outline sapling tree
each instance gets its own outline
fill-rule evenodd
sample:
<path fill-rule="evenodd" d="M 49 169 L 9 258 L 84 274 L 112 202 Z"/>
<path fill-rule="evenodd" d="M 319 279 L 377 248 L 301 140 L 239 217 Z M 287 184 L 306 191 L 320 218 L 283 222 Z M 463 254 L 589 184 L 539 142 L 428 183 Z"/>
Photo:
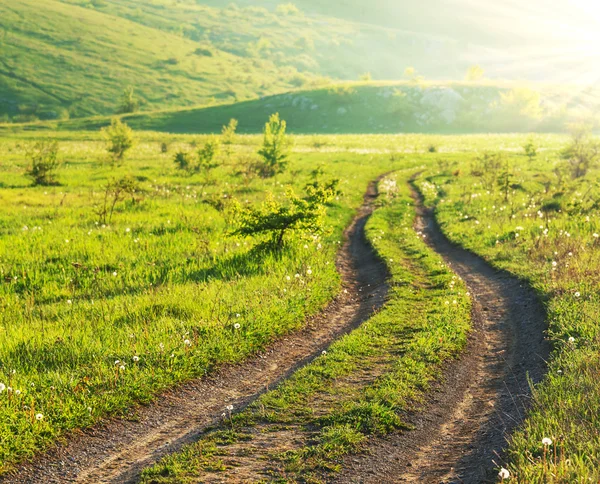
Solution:
<path fill-rule="evenodd" d="M 219 140 L 215 137 L 210 137 L 203 147 L 198 150 L 198 170 L 209 171 L 218 166 L 217 160 L 220 150 L 220 145 Z"/>
<path fill-rule="evenodd" d="M 129 196 L 134 204 L 136 201 L 135 194 L 141 192 L 141 189 L 137 181 L 131 177 L 127 176 L 119 179 L 109 181 L 105 186 L 105 193 L 101 204 L 97 207 L 96 212 L 99 218 L 99 222 L 103 224 L 110 223 L 116 206 L 118 203 L 124 200 Z"/>
<path fill-rule="evenodd" d="M 263 161 L 261 169 L 261 175 L 265 177 L 270 177 L 285 170 L 289 154 L 290 142 L 286 132 L 286 122 L 280 119 L 279 114 L 277 113 L 271 116 L 265 126 L 264 133 L 263 145 L 258 153 L 261 157 Z"/>
<path fill-rule="evenodd" d="M 511 171 L 508 159 L 505 159 L 503 170 L 500 174 L 497 181 L 499 187 L 504 195 L 504 203 L 508 202 L 509 194 L 512 185 L 513 177 L 512 171 Z"/>
<path fill-rule="evenodd" d="M 133 87 L 129 87 L 124 90 L 121 99 L 119 108 L 118 113 L 122 114 L 133 113 L 138 109 L 139 104 L 135 96 L 135 92 Z"/>
<path fill-rule="evenodd" d="M 238 121 L 232 118 L 227 125 L 223 126 L 221 136 L 221 143 L 227 146 L 231 145 L 235 143 L 236 136 L 236 132 L 238 125 Z"/>
<path fill-rule="evenodd" d="M 529 161 L 532 161 L 537 155 L 537 148 L 533 138 L 529 138 L 526 142 L 523 147 L 525 154 L 529 159 Z"/>
<path fill-rule="evenodd" d="M 115 118 L 112 121 L 110 126 L 103 129 L 103 132 L 109 144 L 108 148 L 108 152 L 111 153 L 114 162 L 121 161 L 124 159 L 126 153 L 134 144 L 134 137 L 133 130 L 119 119 Z"/>
<path fill-rule="evenodd" d="M 28 153 L 31 162 L 26 171 L 26 175 L 33 180 L 34 185 L 53 185 L 57 184 L 56 176 L 56 172 L 61 163 L 58 157 L 59 146 L 57 141 L 42 141 L 35 144 L 33 148 Z"/>
<path fill-rule="evenodd" d="M 286 235 L 290 233 L 305 233 L 316 234 L 324 232 L 325 205 L 333 199 L 336 193 L 335 189 L 330 186 L 316 183 L 305 186 L 305 196 L 298 196 L 290 187 L 286 192 L 285 201 L 278 201 L 271 193 L 263 203 L 255 207 L 246 207 L 236 202 L 234 206 L 234 217 L 237 227 L 233 233 L 234 235 L 251 236 L 266 236 L 270 244 L 277 249 L 282 248 Z"/>

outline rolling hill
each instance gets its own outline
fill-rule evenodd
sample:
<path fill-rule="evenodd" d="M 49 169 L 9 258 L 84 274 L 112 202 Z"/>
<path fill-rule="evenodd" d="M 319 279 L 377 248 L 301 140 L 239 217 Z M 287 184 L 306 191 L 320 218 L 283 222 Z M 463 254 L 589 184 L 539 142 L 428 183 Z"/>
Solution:
<path fill-rule="evenodd" d="M 293 4 L 275 0 L 241 0 L 236 4 L 219 0 L 14 0 L 0 0 L 0 121 L 56 120 L 117 113 L 124 90 L 133 88 L 141 111 L 171 110 L 244 101 L 300 89 L 305 90 L 341 80 L 355 80 L 367 72 L 376 80 L 397 80 L 405 78 L 405 69 L 410 66 L 427 79 L 462 79 L 470 65 L 481 63 L 490 78 L 555 79 L 565 73 L 576 79 L 578 58 L 551 60 L 552 46 L 533 20 L 526 29 L 510 32 L 510 15 L 498 7 L 497 23 L 481 16 L 479 7 L 466 0 L 427 0 L 419 4 L 403 2 L 345 0 L 338 2 L 298 0 Z M 549 52 L 540 57 L 539 48 Z"/>
<path fill-rule="evenodd" d="M 232 117 L 239 121 L 238 131 L 242 133 L 261 133 L 268 116 L 278 111 L 288 122 L 289 131 L 298 134 L 331 133 L 442 133 L 501 132 L 562 132 L 569 122 L 584 120 L 598 124 L 598 92 L 591 90 L 579 91 L 574 95 L 575 88 L 532 84 L 528 86 L 521 83 L 465 82 L 443 83 L 406 81 L 393 83 L 344 83 L 317 89 L 290 92 L 232 104 L 124 115 L 123 120 L 135 129 L 176 133 L 218 133 Z M 17 125 L 4 125 L 4 131 L 41 130 L 96 130 L 110 123 L 111 117 L 91 118 Z"/>

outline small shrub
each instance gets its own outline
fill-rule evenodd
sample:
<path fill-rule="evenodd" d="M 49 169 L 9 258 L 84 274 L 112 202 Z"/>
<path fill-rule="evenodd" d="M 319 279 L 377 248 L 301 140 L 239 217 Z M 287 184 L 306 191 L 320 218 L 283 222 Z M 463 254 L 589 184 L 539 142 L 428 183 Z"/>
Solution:
<path fill-rule="evenodd" d="M 565 161 L 573 179 L 576 179 L 585 176 L 591 167 L 593 167 L 600 158 L 600 143 L 591 136 L 591 127 L 584 125 L 578 125 L 571 127 L 571 143 L 561 152 L 561 158 Z"/>
<path fill-rule="evenodd" d="M 110 223 L 117 203 L 123 201 L 127 196 L 131 197 L 132 203 L 136 203 L 135 194 L 141 191 L 141 189 L 137 181 L 131 177 L 125 177 L 118 179 L 109 181 L 105 186 L 105 191 L 102 203 L 97 207 L 96 212 L 99 218 L 99 223 L 106 224 Z"/>
<path fill-rule="evenodd" d="M 297 196 L 291 188 L 287 190 L 285 203 L 278 202 L 271 194 L 259 207 L 242 207 L 238 202 L 235 206 L 235 218 L 238 226 L 233 235 L 256 236 L 266 235 L 269 239 L 269 243 L 276 248 L 282 248 L 286 234 L 293 232 L 316 234 L 324 231 L 325 206 L 335 197 L 335 189 L 316 183 L 305 186 L 306 195 L 302 197 Z"/>
<path fill-rule="evenodd" d="M 109 143 L 108 151 L 112 156 L 114 161 L 122 161 L 124 158 L 126 153 L 134 144 L 134 137 L 133 130 L 127 125 L 120 120 L 115 118 L 112 121 L 110 126 L 103 129 L 104 134 Z"/>
<path fill-rule="evenodd" d="M 191 171 L 194 167 L 194 162 L 190 153 L 188 152 L 180 151 L 176 153 L 176 154 L 173 160 L 177 167 L 182 170 Z"/>
<path fill-rule="evenodd" d="M 201 48 L 197 48 L 194 52 L 195 55 L 209 57 L 213 57 L 214 53 L 210 50 L 209 49 L 200 47 Z"/>
<path fill-rule="evenodd" d="M 278 5 L 276 9 L 276 13 L 280 15 L 290 15 L 294 16 L 302 14 L 301 13 L 301 12 L 297 6 L 292 3 L 288 3 L 286 4 L 282 4 Z"/>
<path fill-rule="evenodd" d="M 55 141 L 40 141 L 28 152 L 28 156 L 31 160 L 31 164 L 26 171 L 26 175 L 33 180 L 34 185 L 43 185 L 45 186 L 57 184 L 56 176 L 56 172 L 60 165 L 58 158 L 59 144 Z"/>
<path fill-rule="evenodd" d="M 429 145 L 427 148 L 427 152 L 432 153 L 437 153 L 438 151 L 437 147 L 434 145 Z"/>
<path fill-rule="evenodd" d="M 221 143 L 224 145 L 231 145 L 235 143 L 236 137 L 236 132 L 238 125 L 238 121 L 235 119 L 231 119 L 228 124 L 222 128 L 221 139 Z"/>
<path fill-rule="evenodd" d="M 161 148 L 161 153 L 167 153 L 169 150 L 169 143 L 165 141 L 166 142 L 162 142 L 161 145 L 160 150 Z"/>
<path fill-rule="evenodd" d="M 135 96 L 134 87 L 130 87 L 125 89 L 122 95 L 118 113 L 122 114 L 133 113 L 138 110 L 139 104 Z"/>
<path fill-rule="evenodd" d="M 263 161 L 263 165 L 260 170 L 263 177 L 270 177 L 285 170 L 289 153 L 290 142 L 286 134 L 286 122 L 280 119 L 279 114 L 277 113 L 271 116 L 265 126 L 264 133 L 263 145 L 261 149 L 258 153 L 261 157 Z"/>
<path fill-rule="evenodd" d="M 525 154 L 529 159 L 531 162 L 537 155 L 537 148 L 534 142 L 533 138 L 529 138 L 523 147 Z"/>
<path fill-rule="evenodd" d="M 215 137 L 211 137 L 198 152 L 198 169 L 210 170 L 218 166 L 217 157 L 220 151 L 220 145 L 219 140 Z"/>

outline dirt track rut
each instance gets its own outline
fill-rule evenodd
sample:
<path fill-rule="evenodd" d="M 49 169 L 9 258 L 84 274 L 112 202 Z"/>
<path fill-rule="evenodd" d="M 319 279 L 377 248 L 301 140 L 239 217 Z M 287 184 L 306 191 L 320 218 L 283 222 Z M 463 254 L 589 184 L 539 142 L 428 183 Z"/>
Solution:
<path fill-rule="evenodd" d="M 30 483 L 132 483 L 137 481 L 142 470 L 166 455 L 197 439 L 205 428 L 218 421 L 226 406 L 231 404 L 237 409 L 243 408 L 265 391 L 317 356 L 334 341 L 366 320 L 383 304 L 387 293 L 387 271 L 368 243 L 364 233 L 365 224 L 373 209 L 373 202 L 376 197 L 376 181 L 369 185 L 364 202 L 352 224 L 346 232 L 347 240 L 338 257 L 337 266 L 342 276 L 345 292 L 308 323 L 305 329 L 282 339 L 262 354 L 240 365 L 223 368 L 216 374 L 180 386 L 161 396 L 150 406 L 133 409 L 131 418 L 110 421 L 101 426 L 69 435 L 65 444 L 59 445 L 4 478 L 0 482 L 21 484 Z"/>
<path fill-rule="evenodd" d="M 473 329 L 467 349 L 461 359 L 446 368 L 444 381 L 431 392 L 425 408 L 406 417 L 415 426 L 414 430 L 374 440 L 365 454 L 347 458 L 343 472 L 335 479 L 339 483 L 465 483 L 469 484 L 497 482 L 497 465 L 501 463 L 508 436 L 524 416 L 530 401 L 531 392 L 528 377 L 536 384 L 544 375 L 549 346 L 544 337 L 545 325 L 545 310 L 532 289 L 506 272 L 496 270 L 475 254 L 451 244 L 441 231 L 431 211 L 425 209 L 418 193 L 413 191 L 418 213 L 415 229 L 467 284 L 473 300 Z"/>

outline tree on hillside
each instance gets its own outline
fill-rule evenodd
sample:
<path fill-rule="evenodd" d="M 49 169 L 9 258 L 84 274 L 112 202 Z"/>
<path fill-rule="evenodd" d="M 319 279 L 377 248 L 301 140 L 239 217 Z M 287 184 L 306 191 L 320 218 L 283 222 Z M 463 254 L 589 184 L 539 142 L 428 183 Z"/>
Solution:
<path fill-rule="evenodd" d="M 367 72 L 359 76 L 359 80 L 364 82 L 368 82 L 372 81 L 372 76 L 370 72 Z"/>
<path fill-rule="evenodd" d="M 281 4 L 276 7 L 276 13 L 280 15 L 290 15 L 294 16 L 301 15 L 301 11 L 300 10 L 297 6 L 292 3 L 288 3 L 284 4 Z"/>
<path fill-rule="evenodd" d="M 133 113 L 138 110 L 139 104 L 135 96 L 134 87 L 129 87 L 124 90 L 122 95 L 118 113 L 122 114 Z"/>
<path fill-rule="evenodd" d="M 475 65 L 468 68 L 465 78 L 466 81 L 472 82 L 480 80 L 484 77 L 485 72 L 483 68 L 479 65 Z"/>
<path fill-rule="evenodd" d="M 282 172 L 285 168 L 287 164 L 287 159 L 289 154 L 290 142 L 286 133 L 286 122 L 280 119 L 279 114 L 277 113 L 271 116 L 265 126 L 264 133 L 263 145 L 258 153 L 261 157 L 263 161 L 260 171 L 262 176 L 270 177 Z"/>

